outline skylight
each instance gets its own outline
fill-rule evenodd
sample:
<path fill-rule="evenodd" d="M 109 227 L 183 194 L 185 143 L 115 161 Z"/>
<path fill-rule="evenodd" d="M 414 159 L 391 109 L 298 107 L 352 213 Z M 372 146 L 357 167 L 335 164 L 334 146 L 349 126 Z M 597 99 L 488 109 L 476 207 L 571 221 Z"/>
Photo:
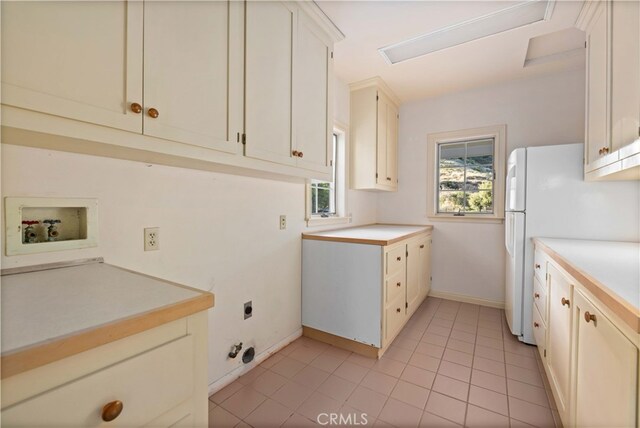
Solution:
<path fill-rule="evenodd" d="M 379 51 L 389 64 L 394 64 L 468 42 L 541 21 L 550 19 L 555 0 L 528 0 L 483 16 L 446 27 L 421 36 L 379 49 Z"/>

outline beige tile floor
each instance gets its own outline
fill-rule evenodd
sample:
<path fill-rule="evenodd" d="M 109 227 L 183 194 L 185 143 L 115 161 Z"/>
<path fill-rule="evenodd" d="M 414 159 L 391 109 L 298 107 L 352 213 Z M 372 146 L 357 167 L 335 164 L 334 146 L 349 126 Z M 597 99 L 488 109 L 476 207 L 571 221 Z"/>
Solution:
<path fill-rule="evenodd" d="M 295 341 L 243 376 L 210 397 L 209 408 L 209 422 L 211 427 L 293 427 L 351 425 L 410 427 L 529 427 L 554 427 L 557 415 L 536 348 L 519 342 L 509 333 L 502 310 L 429 297 L 416 312 L 380 360 L 369 359 L 304 337 Z"/>

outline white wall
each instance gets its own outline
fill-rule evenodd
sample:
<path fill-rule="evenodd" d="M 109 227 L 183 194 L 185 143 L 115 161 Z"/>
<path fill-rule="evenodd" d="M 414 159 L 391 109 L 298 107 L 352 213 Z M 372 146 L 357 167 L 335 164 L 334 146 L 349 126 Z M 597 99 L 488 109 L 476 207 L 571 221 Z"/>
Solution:
<path fill-rule="evenodd" d="M 214 382 L 242 364 L 239 360 L 227 360 L 226 355 L 232 345 L 240 340 L 260 353 L 298 331 L 301 325 L 301 232 L 305 231 L 305 190 L 303 181 L 281 181 L 192 170 L 16 146 L 2 145 L 2 196 L 85 197 L 99 199 L 99 248 L 26 256 L 2 257 L 2 268 L 98 256 L 103 256 L 106 262 L 215 293 L 216 305 L 209 313 L 209 383 Z M 355 224 L 376 222 L 376 195 L 351 191 L 349 208 Z M 348 86 L 336 81 L 336 114 L 341 122 L 348 123 Z M 143 252 L 143 227 L 160 227 L 160 251 Z M 253 318 L 243 321 L 243 302 L 253 300 Z M 280 231 L 278 217 L 287 214 L 288 228 Z"/>
<path fill-rule="evenodd" d="M 433 290 L 464 295 L 500 303 L 504 301 L 504 239 L 503 224 L 488 224 L 461 222 L 430 221 L 426 216 L 427 134 L 500 124 L 507 124 L 507 154 L 517 147 L 582 142 L 584 133 L 584 69 L 532 79 L 514 81 L 401 105 L 400 111 L 399 132 L 399 184 L 397 193 L 385 193 L 378 196 L 378 222 L 434 224 L 432 262 Z"/>

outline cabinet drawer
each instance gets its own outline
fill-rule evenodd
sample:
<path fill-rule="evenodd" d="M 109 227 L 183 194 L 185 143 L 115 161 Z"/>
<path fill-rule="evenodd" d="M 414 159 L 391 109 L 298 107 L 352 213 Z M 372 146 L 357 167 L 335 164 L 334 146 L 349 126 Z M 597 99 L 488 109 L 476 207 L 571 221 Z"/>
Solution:
<path fill-rule="evenodd" d="M 546 324 L 543 319 L 536 305 L 534 305 L 532 317 L 533 327 L 533 333 L 540 355 L 543 360 L 543 362 L 546 357 Z"/>
<path fill-rule="evenodd" d="M 536 250 L 534 254 L 534 272 L 536 277 L 540 280 L 541 284 L 546 284 L 546 277 L 547 269 L 546 262 L 547 262 L 545 253 L 540 250 Z"/>
<path fill-rule="evenodd" d="M 193 337 L 188 335 L 143 353 L 11 406 L 2 410 L 2 422 L 8 426 L 75 426 L 90 427 L 103 425 L 101 414 L 104 405 L 118 399 L 124 404 L 121 414 L 108 426 L 140 426 L 149 422 L 188 399 L 192 396 L 194 387 L 193 368 Z"/>
<path fill-rule="evenodd" d="M 400 245 L 400 246 L 393 248 L 386 252 L 386 257 L 385 264 L 386 268 L 385 272 L 387 276 L 390 276 L 404 270 L 406 265 L 405 261 L 406 247 L 405 245 Z"/>
<path fill-rule="evenodd" d="M 534 303 L 542 317 L 542 318 L 546 325 L 547 319 L 547 298 L 546 287 L 543 286 L 537 276 L 534 276 L 533 290 L 533 299 Z"/>
<path fill-rule="evenodd" d="M 406 318 L 405 296 L 401 295 L 385 308 L 385 314 L 384 344 L 388 344 L 390 339 L 399 331 L 404 324 L 405 316 Z"/>
<path fill-rule="evenodd" d="M 406 287 L 404 271 L 400 271 L 388 277 L 385 281 L 385 305 L 390 303 L 397 299 L 400 296 L 404 296 L 406 291 Z"/>

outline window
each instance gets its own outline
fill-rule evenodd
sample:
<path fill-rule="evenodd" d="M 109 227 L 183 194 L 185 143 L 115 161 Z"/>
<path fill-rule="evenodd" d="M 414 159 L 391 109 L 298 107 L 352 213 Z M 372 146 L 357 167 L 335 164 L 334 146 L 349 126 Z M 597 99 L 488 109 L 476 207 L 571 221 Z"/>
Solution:
<path fill-rule="evenodd" d="M 310 180 L 307 187 L 307 226 L 313 226 L 344 223 L 348 223 L 350 219 L 347 214 L 347 203 L 346 199 L 347 185 L 346 181 L 347 149 L 347 127 L 336 123 L 332 138 L 332 173 L 333 181 Z"/>
<path fill-rule="evenodd" d="M 499 126 L 433 134 L 428 135 L 428 163 L 434 173 L 428 175 L 428 216 L 435 219 L 480 220 L 498 221 L 504 217 L 504 159 L 506 126 Z"/>
<path fill-rule="evenodd" d="M 337 213 L 337 201 L 336 180 L 331 182 L 316 180 L 311 180 L 310 186 L 311 188 L 311 215 L 323 217 L 335 216 Z M 334 132 L 332 136 L 333 146 L 332 176 L 336 177 L 336 172 L 339 159 L 337 158 L 336 153 L 338 142 L 338 135 Z"/>

